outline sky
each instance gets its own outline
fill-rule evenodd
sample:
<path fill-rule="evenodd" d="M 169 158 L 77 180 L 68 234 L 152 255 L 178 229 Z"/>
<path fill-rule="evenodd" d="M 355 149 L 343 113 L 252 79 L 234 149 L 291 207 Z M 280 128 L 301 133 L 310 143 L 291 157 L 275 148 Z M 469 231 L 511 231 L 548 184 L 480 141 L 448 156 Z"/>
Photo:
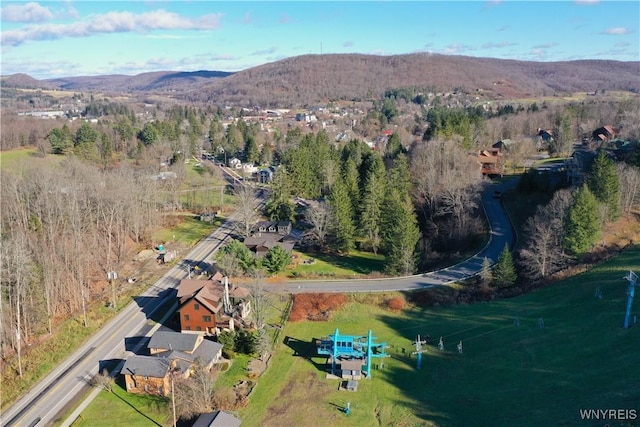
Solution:
<path fill-rule="evenodd" d="M 114 74 L 132 75 L 153 71 L 238 71 L 282 59 L 307 54 L 352 53 L 391 55 L 423 52 L 532 61 L 558 61 L 584 59 L 640 61 L 640 2 L 599 0 L 547 1 L 494 0 L 490 1 L 282 1 L 56 1 L 1 1 L 1 18 L 0 75 L 24 73 L 39 79 L 75 76 Z"/>

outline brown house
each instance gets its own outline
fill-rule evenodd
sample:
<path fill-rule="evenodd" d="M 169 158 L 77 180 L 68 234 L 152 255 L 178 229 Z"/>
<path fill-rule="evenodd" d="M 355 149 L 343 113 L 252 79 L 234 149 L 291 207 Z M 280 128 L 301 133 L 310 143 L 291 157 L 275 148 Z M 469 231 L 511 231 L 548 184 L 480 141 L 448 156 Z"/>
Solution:
<path fill-rule="evenodd" d="M 144 356 L 135 355 L 128 357 L 120 373 L 125 377 L 125 383 L 127 392 L 141 394 L 156 394 L 164 396 L 170 393 L 170 375 L 175 369 L 177 362 L 166 357 Z"/>
<path fill-rule="evenodd" d="M 180 301 L 179 314 L 181 331 L 185 333 L 198 333 L 215 335 L 221 330 L 235 330 L 236 326 L 243 327 L 250 314 L 251 308 L 249 298 L 249 292 L 246 288 L 229 285 L 227 277 L 217 280 L 214 278 L 207 280 L 185 279 L 180 282 L 177 295 Z"/>
<path fill-rule="evenodd" d="M 612 126 L 608 125 L 597 129 L 592 132 L 592 136 L 595 141 L 600 141 L 600 142 L 613 140 L 615 138 L 616 134 Z"/>
<path fill-rule="evenodd" d="M 493 148 L 488 150 L 483 150 L 478 154 L 477 159 L 478 162 L 481 166 L 481 171 L 483 175 L 503 175 L 503 168 L 502 155 L 499 149 Z"/>
<path fill-rule="evenodd" d="M 131 393 L 167 395 L 170 391 L 170 381 L 171 375 L 178 375 L 187 378 L 191 373 L 194 364 L 198 364 L 208 370 L 222 358 L 222 345 L 216 342 L 205 340 L 202 335 L 184 334 L 172 331 L 158 331 L 152 336 L 148 345 L 150 356 L 136 355 L 128 357 L 120 373 L 125 377 L 126 390 Z"/>

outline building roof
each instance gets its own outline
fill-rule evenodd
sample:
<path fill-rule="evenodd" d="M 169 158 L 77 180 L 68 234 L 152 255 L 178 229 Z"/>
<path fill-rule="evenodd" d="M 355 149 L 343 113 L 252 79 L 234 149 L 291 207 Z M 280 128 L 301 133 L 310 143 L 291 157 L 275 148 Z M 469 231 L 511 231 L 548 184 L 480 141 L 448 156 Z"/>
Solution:
<path fill-rule="evenodd" d="M 200 337 L 198 335 L 190 334 L 183 334 L 179 332 L 169 331 L 157 331 L 151 338 L 146 348 L 173 350 L 178 351 L 194 351 L 197 342 Z"/>
<path fill-rule="evenodd" d="M 203 364 L 207 365 L 215 359 L 218 354 L 219 354 L 223 347 L 220 343 L 205 339 L 201 343 L 198 347 L 193 353 L 194 358 L 200 358 Z"/>
<path fill-rule="evenodd" d="M 222 411 L 214 411 L 216 412 L 205 413 L 201 414 L 193 425 L 193 427 L 239 427 L 241 424 L 241 420 L 230 414 L 226 412 Z"/>
<path fill-rule="evenodd" d="M 164 357 L 144 356 L 134 355 L 127 358 L 123 367 L 120 373 L 124 375 L 128 375 L 145 376 L 157 378 L 164 378 L 169 370 L 171 363 L 170 359 Z"/>

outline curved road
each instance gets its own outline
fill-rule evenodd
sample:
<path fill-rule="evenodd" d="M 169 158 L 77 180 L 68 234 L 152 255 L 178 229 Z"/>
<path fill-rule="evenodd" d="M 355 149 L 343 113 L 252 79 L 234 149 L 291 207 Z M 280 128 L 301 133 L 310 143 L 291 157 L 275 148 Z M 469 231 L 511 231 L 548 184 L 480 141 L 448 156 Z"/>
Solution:
<path fill-rule="evenodd" d="M 404 277 L 373 279 L 368 279 L 301 281 L 290 282 L 283 285 L 269 285 L 270 290 L 282 290 L 292 293 L 315 292 L 367 292 L 413 290 L 438 285 L 443 285 L 471 277 L 481 272 L 483 260 L 486 256 L 494 265 L 506 243 L 513 248 L 515 241 L 515 234 L 510 220 L 499 198 L 493 197 L 495 190 L 503 193 L 517 186 L 518 179 L 511 179 L 498 183 L 485 182 L 482 194 L 482 202 L 490 228 L 489 241 L 483 249 L 472 257 L 458 264 L 442 269 L 422 274 Z"/>
<path fill-rule="evenodd" d="M 0 426 L 40 426 L 51 425 L 66 408 L 86 393 L 88 380 L 99 372 L 99 367 L 112 360 L 123 360 L 140 346 L 140 339 L 136 344 L 131 341 L 132 337 L 140 338 L 152 333 L 162 313 L 176 308 L 160 310 L 167 303 L 175 300 L 175 289 L 181 280 L 188 276 L 189 267 L 201 262 L 211 262 L 216 251 L 235 232 L 234 221 L 239 217 L 236 213 L 224 224 L 199 244 L 177 265 L 170 270 L 146 292 L 122 310 L 118 315 L 50 373 L 18 401 L 0 415 Z M 510 221 L 499 200 L 493 197 L 494 191 L 506 191 L 516 185 L 516 179 L 496 184 L 487 182 L 481 196 L 491 230 L 489 242 L 482 251 L 465 261 L 451 267 L 424 274 L 407 277 L 382 279 L 290 282 L 284 285 L 270 286 L 270 290 L 293 292 L 367 292 L 416 289 L 445 284 L 475 275 L 480 272 L 484 256 L 495 262 L 505 243 L 514 244 L 514 234 Z M 67 420 L 63 425 L 67 425 L 74 420 Z"/>

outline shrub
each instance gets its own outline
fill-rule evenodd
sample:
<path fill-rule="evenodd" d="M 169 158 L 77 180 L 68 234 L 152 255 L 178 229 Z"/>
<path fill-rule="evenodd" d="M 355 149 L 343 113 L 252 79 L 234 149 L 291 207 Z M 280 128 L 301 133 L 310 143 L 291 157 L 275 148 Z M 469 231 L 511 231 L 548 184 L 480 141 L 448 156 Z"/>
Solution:
<path fill-rule="evenodd" d="M 298 294 L 294 295 L 293 303 L 293 307 L 289 317 L 289 321 L 296 321 L 309 320 L 316 321 L 327 320 L 333 311 L 340 309 L 347 302 L 347 297 L 345 294 L 329 293 L 318 293 L 316 294 Z"/>
<path fill-rule="evenodd" d="M 395 297 L 390 299 L 387 301 L 387 306 L 390 310 L 395 311 L 399 311 L 403 310 L 405 306 L 405 302 L 403 298 L 399 297 Z"/>

